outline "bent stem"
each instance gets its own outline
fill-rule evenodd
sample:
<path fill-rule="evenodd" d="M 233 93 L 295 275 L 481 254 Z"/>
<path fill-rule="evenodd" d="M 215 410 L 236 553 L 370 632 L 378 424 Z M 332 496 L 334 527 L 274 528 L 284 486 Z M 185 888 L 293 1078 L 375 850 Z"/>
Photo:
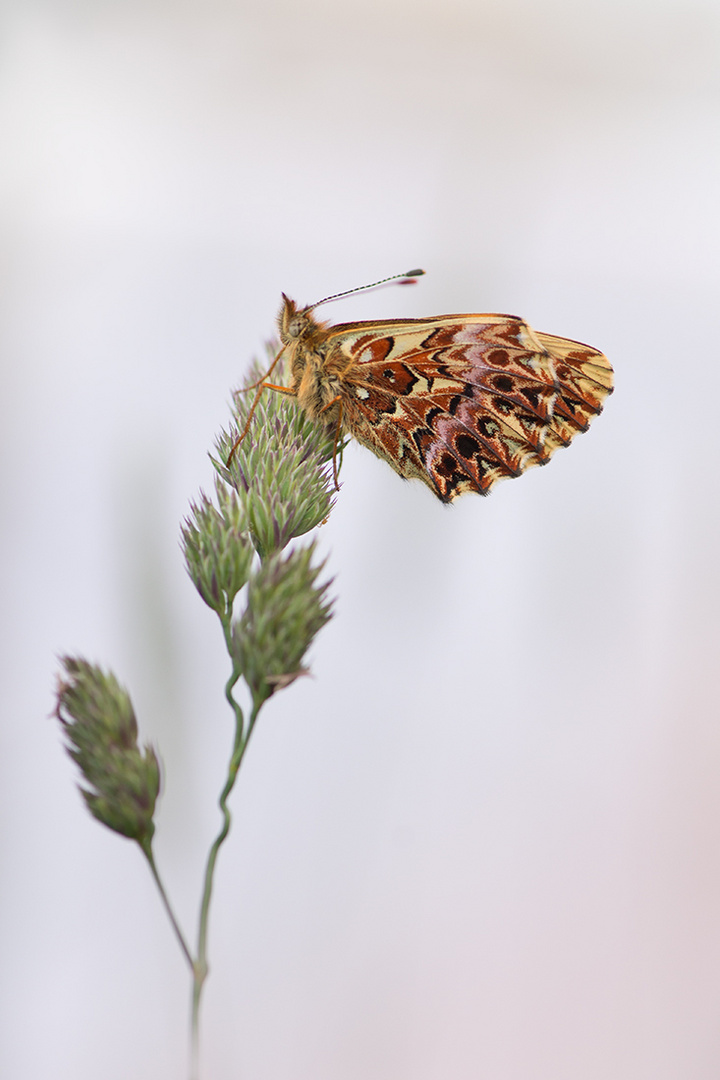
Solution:
<path fill-rule="evenodd" d="M 243 712 L 233 695 L 233 690 L 242 673 L 234 662 L 232 672 L 225 686 L 225 696 L 235 715 L 235 738 L 226 781 L 219 798 L 219 805 L 223 819 L 223 824 L 209 852 L 204 878 L 204 886 L 199 918 L 197 956 L 192 962 L 193 978 L 191 1025 L 191 1080 L 197 1080 L 199 1065 L 199 1017 L 202 991 L 208 973 L 207 952 L 208 920 L 215 868 L 220 848 L 228 835 L 231 823 L 231 815 L 226 802 L 236 782 L 238 772 L 258 715 L 262 702 L 255 702 L 245 731 Z M 227 649 L 230 653 L 230 619 L 222 619 Z"/>

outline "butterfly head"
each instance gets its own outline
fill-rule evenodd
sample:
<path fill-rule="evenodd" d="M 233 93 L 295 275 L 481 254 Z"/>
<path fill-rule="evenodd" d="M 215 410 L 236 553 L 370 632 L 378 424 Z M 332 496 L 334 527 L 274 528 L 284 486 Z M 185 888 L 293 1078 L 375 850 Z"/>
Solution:
<path fill-rule="evenodd" d="M 313 306 L 303 308 L 299 308 L 295 302 L 283 293 L 283 300 L 278 319 L 279 335 L 284 346 L 304 339 L 309 345 L 311 337 L 322 327 L 312 316 Z"/>

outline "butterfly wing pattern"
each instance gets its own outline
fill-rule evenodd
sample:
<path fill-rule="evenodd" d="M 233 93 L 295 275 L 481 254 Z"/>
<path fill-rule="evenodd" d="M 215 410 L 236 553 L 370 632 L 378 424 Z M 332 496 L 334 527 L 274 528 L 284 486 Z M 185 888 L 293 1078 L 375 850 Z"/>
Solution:
<path fill-rule="evenodd" d="M 520 476 L 529 467 L 545 464 L 559 446 L 567 446 L 577 434 L 586 430 L 613 387 L 612 368 L 602 352 L 568 339 L 534 332 L 520 317 L 495 314 L 446 315 L 422 319 L 377 321 L 327 326 L 285 296 L 279 322 L 284 349 L 290 362 L 291 391 L 310 417 L 338 426 L 389 463 L 402 477 L 421 479 L 445 503 L 470 490 L 485 495 L 500 478 Z"/>

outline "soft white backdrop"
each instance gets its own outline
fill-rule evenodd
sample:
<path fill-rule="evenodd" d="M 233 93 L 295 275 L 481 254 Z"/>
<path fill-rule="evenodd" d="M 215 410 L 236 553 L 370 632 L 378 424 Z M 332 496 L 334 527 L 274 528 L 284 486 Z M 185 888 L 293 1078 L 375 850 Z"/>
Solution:
<path fill-rule="evenodd" d="M 2 556 L 2 831 L 0 1073 L 9 1080 L 149 1080 L 184 1076 L 189 980 L 138 851 L 94 823 L 82 808 L 51 712 L 55 653 L 75 650 L 112 667 L 131 690 L 145 737 L 157 741 L 167 769 L 157 853 L 186 928 L 193 934 L 202 859 L 220 819 L 214 806 L 232 736 L 221 693 L 226 668 L 218 628 L 185 577 L 177 544 L 179 518 L 212 473 L 206 455 L 244 368 L 271 332 L 281 289 L 303 302 L 419 264 L 429 273 L 417 287 L 354 297 L 326 311 L 335 320 L 497 309 L 604 349 L 617 369 L 617 391 L 593 429 L 544 469 L 446 509 L 359 448 L 347 453 L 338 507 L 319 538 L 336 579 L 337 615 L 313 649 L 313 673 L 267 706 L 232 803 L 236 822 L 217 875 L 204 1029 L 204 1078 L 220 1080 L 715 1080 L 720 1073 L 720 656 L 717 447 L 720 128 L 720 7 L 710 0 L 421 0 L 106 2 L 6 0 L 0 15 L 0 300 Z"/>

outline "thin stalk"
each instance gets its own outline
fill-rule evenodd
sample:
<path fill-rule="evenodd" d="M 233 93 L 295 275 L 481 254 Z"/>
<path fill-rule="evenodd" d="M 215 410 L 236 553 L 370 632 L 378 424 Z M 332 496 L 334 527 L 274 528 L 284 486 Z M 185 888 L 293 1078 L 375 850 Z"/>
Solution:
<path fill-rule="evenodd" d="M 208 973 L 207 954 L 208 919 L 213 886 L 214 872 L 219 851 L 229 832 L 231 823 L 231 815 L 226 802 L 236 782 L 238 772 L 262 703 L 255 702 L 245 731 L 242 710 L 232 694 L 241 673 L 234 663 L 233 669 L 225 687 L 225 696 L 235 715 L 235 738 L 226 781 L 219 798 L 219 805 L 223 819 L 223 824 L 209 852 L 204 879 L 204 885 L 199 919 L 197 957 L 193 964 L 193 983 L 191 1025 L 191 1080 L 197 1080 L 199 1051 L 199 1015 L 202 991 Z M 231 635 L 229 619 L 222 619 L 228 653 L 231 652 Z"/>
<path fill-rule="evenodd" d="M 193 973 L 195 969 L 195 963 L 173 910 L 159 874 L 149 842 L 147 847 L 142 843 L 140 846 L 149 864 L 151 872 L 159 891 L 163 903 L 182 951 Z"/>

